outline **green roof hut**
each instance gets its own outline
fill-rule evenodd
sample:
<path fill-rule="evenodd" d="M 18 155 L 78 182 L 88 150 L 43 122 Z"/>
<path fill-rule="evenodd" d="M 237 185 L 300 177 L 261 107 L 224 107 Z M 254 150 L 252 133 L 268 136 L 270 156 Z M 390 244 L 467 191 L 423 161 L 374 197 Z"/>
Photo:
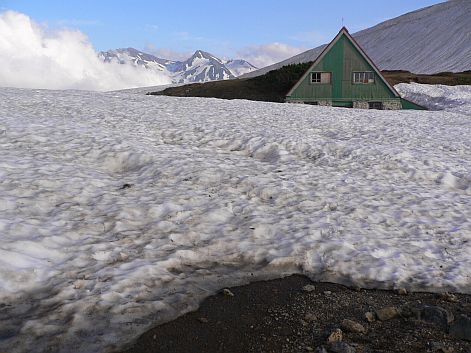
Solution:
<path fill-rule="evenodd" d="M 425 109 L 401 98 L 399 94 L 386 80 L 373 62 L 349 33 L 344 26 L 337 35 L 318 57 L 311 66 L 289 92 L 286 97 L 286 102 L 293 103 L 299 103 L 328 106 L 373 109 L 395 110 L 402 109 Z"/>

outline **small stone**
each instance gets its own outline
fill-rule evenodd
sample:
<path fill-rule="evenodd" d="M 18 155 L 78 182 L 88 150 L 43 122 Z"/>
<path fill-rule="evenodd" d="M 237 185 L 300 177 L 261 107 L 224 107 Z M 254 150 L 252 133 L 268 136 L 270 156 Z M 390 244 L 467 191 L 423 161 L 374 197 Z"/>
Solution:
<path fill-rule="evenodd" d="M 234 297 L 234 293 L 230 290 L 226 288 L 224 290 L 223 288 L 223 293 L 225 296 Z"/>
<path fill-rule="evenodd" d="M 454 352 L 454 348 L 452 347 L 447 347 L 443 346 L 439 352 L 442 353 L 452 353 Z"/>
<path fill-rule="evenodd" d="M 315 350 L 311 347 L 309 346 L 307 346 L 306 345 L 305 350 L 310 352 Z"/>
<path fill-rule="evenodd" d="M 280 331 L 280 335 L 283 336 L 291 336 L 293 334 L 293 330 L 290 327 L 287 326 L 283 327 Z"/>
<path fill-rule="evenodd" d="M 451 335 L 457 338 L 469 341 L 471 341 L 471 318 L 465 315 L 461 315 L 457 320 L 450 325 L 449 332 Z"/>
<path fill-rule="evenodd" d="M 303 287 L 303 291 L 307 292 L 311 292 L 315 291 L 315 287 L 316 286 L 312 285 L 308 284 L 310 285 L 306 285 Z"/>
<path fill-rule="evenodd" d="M 153 337 L 154 341 L 155 340 L 157 339 L 157 335 L 154 334 Z"/>
<path fill-rule="evenodd" d="M 319 346 L 319 348 L 318 346 L 314 352 L 315 353 L 328 353 L 327 349 L 323 346 Z"/>
<path fill-rule="evenodd" d="M 454 352 L 454 348 L 452 347 L 447 347 L 443 344 L 439 342 L 431 342 L 430 344 L 429 342 L 430 351 L 434 353 L 452 353 Z"/>
<path fill-rule="evenodd" d="M 328 341 L 329 343 L 342 341 L 343 337 L 343 333 L 341 329 L 336 329 L 332 332 L 331 332 L 327 339 L 327 343 Z"/>
<path fill-rule="evenodd" d="M 397 291 L 399 295 L 407 295 L 408 293 L 406 289 L 404 288 L 399 288 Z"/>
<path fill-rule="evenodd" d="M 440 296 L 441 299 L 450 302 L 455 303 L 459 302 L 459 300 L 457 296 L 451 293 L 445 292 L 446 293 L 442 293 Z"/>
<path fill-rule="evenodd" d="M 208 319 L 204 317 L 200 317 L 199 319 L 198 317 L 198 321 L 200 321 L 202 323 L 208 323 L 209 321 Z"/>
<path fill-rule="evenodd" d="M 452 313 L 445 309 L 437 306 L 432 306 L 424 305 L 420 311 L 420 315 L 419 319 L 428 322 L 433 323 L 439 326 L 443 329 L 446 330 L 448 326 L 454 319 L 454 317 Z"/>
<path fill-rule="evenodd" d="M 392 307 L 387 307 L 377 310 L 376 309 L 376 314 L 377 318 L 381 321 L 385 321 L 393 319 L 399 316 L 399 311 L 396 307 L 390 306 Z"/>
<path fill-rule="evenodd" d="M 421 311 L 421 309 L 415 305 L 410 303 L 406 303 L 405 305 L 400 308 L 400 315 L 405 318 L 412 318 L 418 320 L 420 319 Z"/>
<path fill-rule="evenodd" d="M 3 323 L 1 328 L 0 326 L 0 340 L 6 339 L 14 336 L 18 333 L 19 329 L 19 328 L 12 325 L 3 325 Z"/>
<path fill-rule="evenodd" d="M 367 329 L 364 326 L 357 322 L 350 320 L 346 319 L 344 320 L 343 320 L 341 324 L 341 328 L 345 331 L 351 332 L 354 333 L 366 334 L 367 333 Z"/>
<path fill-rule="evenodd" d="M 365 315 L 366 320 L 371 323 L 372 322 L 376 321 L 376 317 L 375 313 L 371 312 L 366 312 Z"/>
<path fill-rule="evenodd" d="M 331 343 L 329 346 L 329 351 L 335 353 L 355 353 L 356 351 L 356 349 L 345 342 L 338 341 Z"/>
<path fill-rule="evenodd" d="M 132 184 L 126 183 L 124 184 L 118 189 L 122 190 L 130 188 L 134 185 Z"/>
<path fill-rule="evenodd" d="M 304 320 L 308 322 L 312 322 L 317 320 L 317 317 L 312 313 L 306 313 L 304 317 Z"/>
<path fill-rule="evenodd" d="M 330 295 L 333 293 L 330 291 L 324 291 L 323 293 L 326 295 Z"/>
<path fill-rule="evenodd" d="M 303 327 L 307 327 L 308 326 L 308 322 L 304 321 L 306 320 L 300 319 L 300 322 Z"/>

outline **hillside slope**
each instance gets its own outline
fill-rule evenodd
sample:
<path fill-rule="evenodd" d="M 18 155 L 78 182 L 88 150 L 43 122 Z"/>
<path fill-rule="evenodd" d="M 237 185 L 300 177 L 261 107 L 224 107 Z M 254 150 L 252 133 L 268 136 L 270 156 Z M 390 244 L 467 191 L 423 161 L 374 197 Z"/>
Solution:
<path fill-rule="evenodd" d="M 257 101 L 284 102 L 286 94 L 308 68 L 311 63 L 304 63 L 302 64 L 288 65 L 258 77 L 247 79 L 239 79 L 189 84 L 176 87 L 169 87 L 161 91 L 147 93 L 150 95 L 162 95 L 182 97 L 199 97 L 229 99 L 244 99 Z"/>
<path fill-rule="evenodd" d="M 418 10 L 381 23 L 368 29 L 358 32 L 352 35 L 381 70 L 405 70 L 416 73 L 461 72 L 471 69 L 471 0 L 452 0 L 446 2 Z M 307 51 L 281 62 L 244 75 L 241 77 L 255 77 L 288 64 L 301 63 L 315 60 L 324 48 L 325 45 Z"/>

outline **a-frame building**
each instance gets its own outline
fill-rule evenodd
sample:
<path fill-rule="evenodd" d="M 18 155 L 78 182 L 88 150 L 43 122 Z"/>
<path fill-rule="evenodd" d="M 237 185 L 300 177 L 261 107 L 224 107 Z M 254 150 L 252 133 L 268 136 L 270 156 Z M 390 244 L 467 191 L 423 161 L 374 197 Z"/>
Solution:
<path fill-rule="evenodd" d="M 287 95 L 286 101 L 290 103 L 302 103 L 318 105 L 372 109 L 402 109 L 401 96 L 386 80 L 376 66 L 345 28 L 344 26 L 335 38 L 324 50 L 301 78 L 293 87 Z"/>

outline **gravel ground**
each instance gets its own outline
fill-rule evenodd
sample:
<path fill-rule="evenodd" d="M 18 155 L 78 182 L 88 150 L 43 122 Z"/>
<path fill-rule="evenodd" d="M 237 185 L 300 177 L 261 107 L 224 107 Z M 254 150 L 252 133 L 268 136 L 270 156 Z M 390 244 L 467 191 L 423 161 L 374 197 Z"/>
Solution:
<path fill-rule="evenodd" d="M 471 296 L 459 294 L 409 293 L 401 290 L 393 291 L 354 289 L 331 283 L 315 283 L 302 276 L 293 276 L 282 279 L 253 283 L 249 285 L 227 289 L 205 300 L 197 311 L 185 315 L 173 321 L 150 330 L 133 343 L 125 353 L 158 353 L 223 352 L 227 353 L 268 352 L 296 353 L 301 352 L 335 352 L 339 353 L 366 352 L 436 352 L 440 353 L 471 352 Z"/>

